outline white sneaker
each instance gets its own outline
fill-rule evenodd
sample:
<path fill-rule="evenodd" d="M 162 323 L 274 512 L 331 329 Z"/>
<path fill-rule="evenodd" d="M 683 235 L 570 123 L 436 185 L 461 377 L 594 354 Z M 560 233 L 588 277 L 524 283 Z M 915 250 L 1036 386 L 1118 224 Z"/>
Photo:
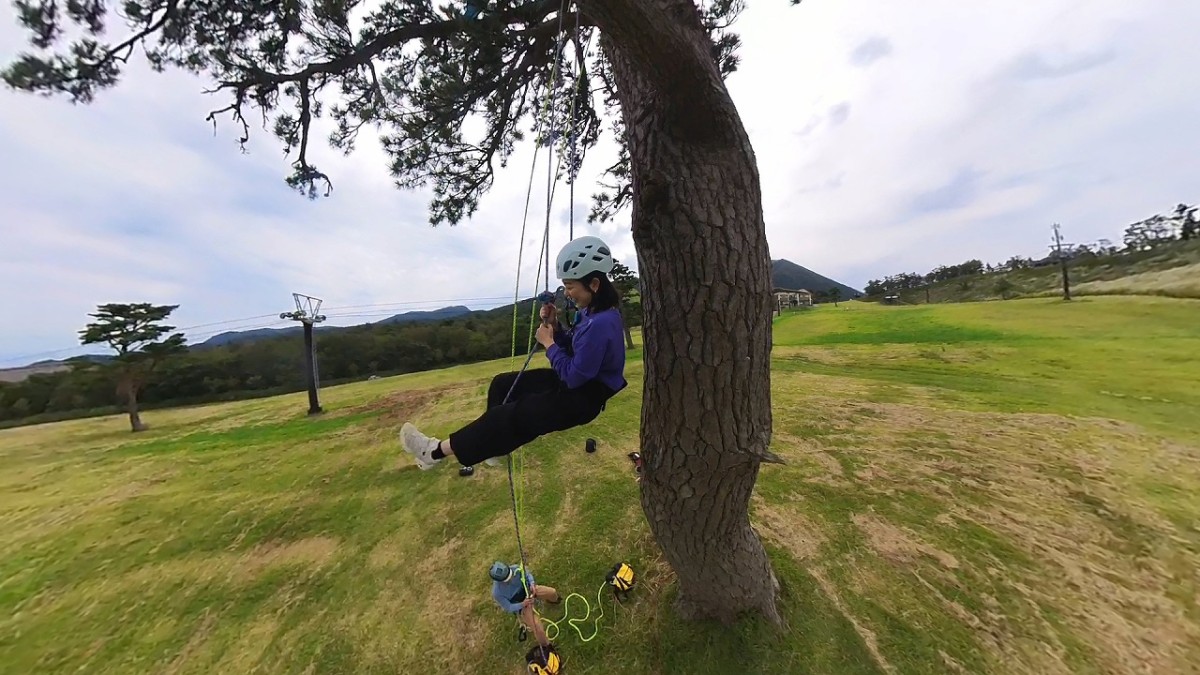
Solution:
<path fill-rule="evenodd" d="M 484 463 L 490 466 L 496 467 L 504 465 L 504 459 L 500 457 L 491 457 L 484 460 Z"/>
<path fill-rule="evenodd" d="M 441 441 L 423 434 L 410 423 L 406 422 L 402 427 L 400 434 L 402 444 L 405 450 L 413 455 L 417 465 L 422 470 L 427 470 L 442 461 L 442 459 L 433 459 L 432 454 Z"/>

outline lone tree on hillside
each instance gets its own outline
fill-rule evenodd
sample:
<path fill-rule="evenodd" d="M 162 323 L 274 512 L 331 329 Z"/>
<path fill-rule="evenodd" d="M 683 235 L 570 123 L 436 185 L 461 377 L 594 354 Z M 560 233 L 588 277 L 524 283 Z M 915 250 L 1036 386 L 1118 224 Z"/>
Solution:
<path fill-rule="evenodd" d="M 730 621 L 749 610 L 778 623 L 777 582 L 765 550 L 749 522 L 748 504 L 762 461 L 778 461 L 768 450 L 772 425 L 770 382 L 771 271 L 755 154 L 723 79 L 736 69 L 739 40 L 728 28 L 745 4 L 736 0 L 493 0 L 475 21 L 426 0 L 392 0 L 367 11 L 348 1 L 126 0 L 120 6 L 129 34 L 111 42 L 100 38 L 109 19 L 102 2 L 20 2 L 20 17 L 39 53 L 20 55 L 2 74 L 11 87 L 85 102 L 117 82 L 128 59 L 143 49 L 154 68 L 177 67 L 209 77 L 218 100 L 208 118 L 230 117 L 245 139 L 259 113 L 295 160 L 287 183 L 313 198 L 334 185 L 314 160 L 313 121 L 326 114 L 335 122 L 330 145 L 348 152 L 363 126 L 378 127 L 398 187 L 433 186 L 430 223 L 455 223 L 472 215 L 492 183 L 496 163 L 505 164 L 548 90 L 553 131 L 535 139 L 540 143 L 578 141 L 568 165 L 570 177 L 603 134 L 602 117 L 610 120 L 619 155 L 593 205 L 590 221 L 610 219 L 628 207 L 643 287 L 645 337 L 641 501 L 650 527 L 678 578 L 681 615 Z M 71 21 L 84 35 L 68 45 L 64 30 Z"/>
<path fill-rule="evenodd" d="M 106 343 L 117 352 L 114 362 L 104 367 L 113 369 L 117 384 L 117 394 L 125 403 L 132 431 L 137 432 L 147 429 L 141 420 L 138 408 L 137 394 L 160 362 L 170 354 L 184 351 L 185 338 L 181 333 L 175 333 L 164 339 L 160 338 L 174 330 L 173 326 L 160 325 L 179 305 L 155 306 L 147 303 L 129 304 L 111 303 L 98 306 L 98 311 L 88 315 L 97 320 L 89 323 L 80 332 L 82 344 Z"/>

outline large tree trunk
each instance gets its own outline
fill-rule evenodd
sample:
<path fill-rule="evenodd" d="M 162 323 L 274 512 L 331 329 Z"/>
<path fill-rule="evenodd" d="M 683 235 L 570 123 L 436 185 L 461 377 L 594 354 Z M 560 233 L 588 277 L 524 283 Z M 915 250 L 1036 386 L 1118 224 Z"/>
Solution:
<path fill-rule="evenodd" d="M 709 42 L 691 0 L 578 0 L 583 12 L 602 28 L 602 47 L 612 64 L 632 162 L 634 239 L 645 291 L 643 316 L 645 378 L 641 432 L 643 459 L 642 504 L 653 533 L 679 580 L 679 609 L 685 617 L 733 621 L 744 612 L 757 612 L 778 623 L 776 580 L 766 552 L 749 522 L 748 505 L 761 462 L 766 458 L 771 431 L 770 370 L 771 280 L 758 171 L 749 139 L 712 57 Z"/>

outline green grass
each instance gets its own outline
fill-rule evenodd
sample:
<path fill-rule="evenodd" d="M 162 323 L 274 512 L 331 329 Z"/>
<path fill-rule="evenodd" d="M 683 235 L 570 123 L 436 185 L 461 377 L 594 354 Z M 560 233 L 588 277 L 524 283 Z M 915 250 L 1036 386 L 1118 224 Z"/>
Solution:
<path fill-rule="evenodd" d="M 886 306 L 850 303 L 816 312 L 802 312 L 775 328 L 779 370 L 861 378 L 880 384 L 906 384 L 932 388 L 941 400 L 971 409 L 1098 416 L 1131 422 L 1187 438 L 1200 433 L 1200 414 L 1187 414 L 1200 406 L 1200 301 L 1110 296 L 1083 298 L 1067 303 L 1052 298 L 944 305 Z"/>
<path fill-rule="evenodd" d="M 774 323 L 774 450 L 788 463 L 763 466 L 750 511 L 781 581 L 782 633 L 752 619 L 731 627 L 679 621 L 671 607 L 676 591 L 643 517 L 626 453 L 637 448 L 641 390 L 641 352 L 630 354 L 630 385 L 592 425 L 539 440 L 525 450 L 523 532 L 537 579 L 594 603 L 604 575 L 617 560 L 631 562 L 641 577 L 630 603 L 618 606 L 603 592 L 599 634 L 587 642 L 568 630 L 557 638 L 570 673 L 679 673 L 1186 672 L 1200 667 L 1200 612 L 1196 599 L 1200 558 L 1200 302 L 1162 298 L 1090 297 L 1068 304 L 1048 299 L 894 308 L 853 303 L 784 315 Z M 515 624 L 492 605 L 484 569 L 493 559 L 515 557 L 506 473 L 483 465 L 467 480 L 449 466 L 422 473 L 400 452 L 394 434 L 407 418 L 441 436 L 479 413 L 489 377 L 511 366 L 507 360 L 323 389 L 324 416 L 309 419 L 305 394 L 147 413 L 151 431 L 132 436 L 119 416 L 0 431 L 0 661 L 7 672 L 372 673 L 423 671 L 518 673 L 528 643 L 515 642 Z M 600 440 L 599 453 L 582 452 L 588 437 Z"/>

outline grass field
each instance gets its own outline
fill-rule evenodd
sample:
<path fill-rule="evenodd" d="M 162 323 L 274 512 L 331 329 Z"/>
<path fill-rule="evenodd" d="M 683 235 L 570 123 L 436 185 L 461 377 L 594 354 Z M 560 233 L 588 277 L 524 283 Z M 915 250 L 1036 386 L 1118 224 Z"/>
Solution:
<path fill-rule="evenodd" d="M 525 542 L 538 581 L 594 598 L 605 573 L 617 560 L 629 561 L 642 576 L 630 603 L 616 607 L 606 594 L 597 637 L 586 642 L 569 630 L 558 637 L 569 673 L 1180 673 L 1200 671 L 1200 385 L 1200 302 L 1165 298 L 1090 297 L 1069 304 L 1047 299 L 910 307 L 845 304 L 786 315 L 775 322 L 774 449 L 789 463 L 763 467 L 751 512 L 783 583 L 784 632 L 750 621 L 730 630 L 676 621 L 669 607 L 674 588 L 641 515 L 626 452 L 636 447 L 642 365 L 636 352 L 628 368 L 631 385 L 591 427 L 540 440 L 525 450 Z M 406 418 L 442 435 L 481 410 L 487 379 L 510 364 L 507 360 L 322 390 L 323 417 L 307 419 L 305 395 L 149 413 L 150 432 L 132 436 L 121 418 L 100 418 L 0 431 L 0 660 L 4 672 L 159 673 L 519 673 L 528 643 L 516 643 L 515 623 L 491 604 L 485 568 L 494 559 L 516 557 L 505 471 L 481 465 L 472 478 L 459 478 L 453 465 L 420 473 L 398 448 L 394 434 Z M 588 436 L 600 440 L 599 453 L 582 452 Z"/>

